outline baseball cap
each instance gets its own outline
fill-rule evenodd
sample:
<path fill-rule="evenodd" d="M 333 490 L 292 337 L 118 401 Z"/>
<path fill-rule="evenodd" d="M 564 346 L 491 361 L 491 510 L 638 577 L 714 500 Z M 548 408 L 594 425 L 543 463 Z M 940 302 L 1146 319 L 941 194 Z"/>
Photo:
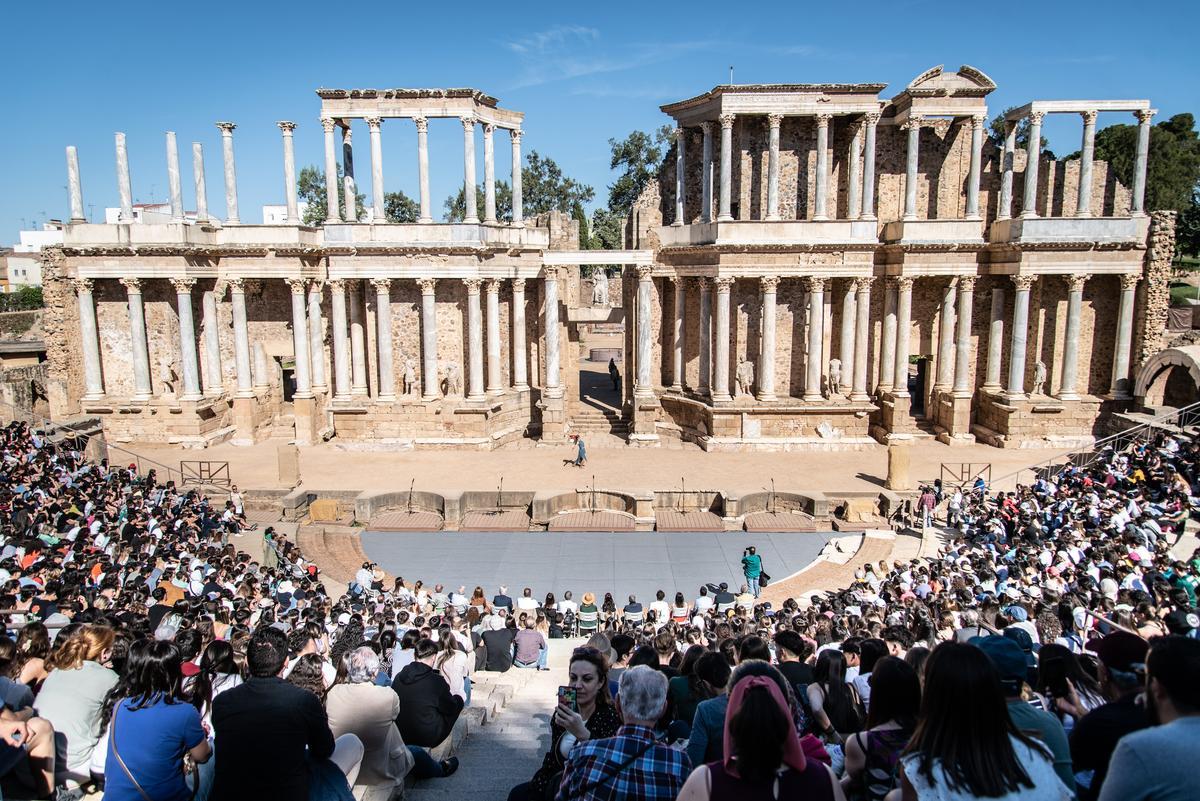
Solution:
<path fill-rule="evenodd" d="M 970 638 L 969 643 L 980 649 L 996 667 L 1007 692 L 1019 692 L 1021 684 L 1025 681 L 1028 674 L 1028 668 L 1026 656 L 1019 645 L 1012 639 L 997 635 Z"/>
<path fill-rule="evenodd" d="M 1173 634 L 1187 635 L 1191 631 L 1200 627 L 1200 615 L 1193 611 L 1177 609 L 1171 612 L 1164 618 L 1164 622 L 1169 631 Z"/>
<path fill-rule="evenodd" d="M 1149 645 L 1146 640 L 1136 635 L 1118 630 L 1102 638 L 1091 640 L 1085 645 L 1086 649 L 1096 653 L 1100 661 L 1108 668 L 1125 671 L 1133 671 L 1144 670 L 1144 664 Z"/>

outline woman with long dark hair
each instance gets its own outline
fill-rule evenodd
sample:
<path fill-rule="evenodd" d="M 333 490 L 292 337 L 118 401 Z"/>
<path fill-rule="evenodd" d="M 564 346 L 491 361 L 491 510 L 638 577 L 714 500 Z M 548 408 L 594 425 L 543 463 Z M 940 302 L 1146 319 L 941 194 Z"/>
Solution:
<path fill-rule="evenodd" d="M 905 661 L 893 656 L 886 656 L 877 661 L 870 676 L 871 696 L 865 731 L 854 734 L 845 742 L 845 774 L 841 782 L 851 798 L 881 801 L 894 788 L 897 763 L 915 728 L 920 705 L 921 685 L 915 669 Z"/>
<path fill-rule="evenodd" d="M 858 700 L 851 685 L 846 682 L 846 661 L 842 651 L 831 648 L 821 652 L 814 667 L 814 681 L 808 685 L 807 692 L 815 723 L 816 733 L 828 744 L 840 744 L 848 734 L 858 731 L 862 723 Z"/>
<path fill-rule="evenodd" d="M 1010 801 L 1068 801 L 1075 796 L 1056 775 L 1049 753 L 1035 740 L 1016 729 L 1009 716 L 1003 689 L 996 667 L 981 650 L 971 645 L 949 642 L 934 648 L 926 667 L 926 681 L 919 719 L 909 746 L 900 760 L 903 801 L 966 801 L 979 798 L 1000 798 Z"/>

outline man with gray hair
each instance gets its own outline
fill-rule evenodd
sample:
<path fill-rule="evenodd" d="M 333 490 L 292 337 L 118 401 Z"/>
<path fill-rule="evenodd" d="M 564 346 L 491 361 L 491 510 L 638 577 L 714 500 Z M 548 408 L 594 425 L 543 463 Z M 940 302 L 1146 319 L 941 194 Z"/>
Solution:
<path fill-rule="evenodd" d="M 617 704 L 624 722 L 614 737 L 586 741 L 574 746 L 567 760 L 557 798 L 575 801 L 637 799 L 672 801 L 677 797 L 692 768 L 688 755 L 658 742 L 655 731 L 659 719 L 666 709 L 668 682 L 664 674 L 646 665 L 638 665 L 623 672 L 620 677 Z"/>

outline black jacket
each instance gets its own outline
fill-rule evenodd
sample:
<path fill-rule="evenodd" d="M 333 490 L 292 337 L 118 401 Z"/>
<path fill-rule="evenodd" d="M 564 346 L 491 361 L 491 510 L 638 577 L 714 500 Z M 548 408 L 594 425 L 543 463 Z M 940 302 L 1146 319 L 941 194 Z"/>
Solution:
<path fill-rule="evenodd" d="M 276 677 L 248 679 L 244 684 L 219 694 L 213 703 L 212 720 L 215 736 L 215 747 L 221 749 L 222 757 L 217 763 L 211 798 L 215 801 L 257 801 L 268 798 L 283 801 L 308 801 L 309 775 L 306 760 L 306 745 L 315 758 L 328 758 L 334 751 L 334 741 L 323 706 L 314 694 Z"/>
<path fill-rule="evenodd" d="M 449 735 L 464 705 L 463 699 L 452 694 L 446 681 L 440 672 L 420 662 L 413 662 L 403 668 L 393 681 L 392 688 L 400 698 L 400 712 L 396 722 L 405 744 L 429 748 L 435 747 Z"/>
<path fill-rule="evenodd" d="M 482 637 L 486 651 L 486 658 L 485 669 L 489 671 L 503 672 L 511 668 L 513 659 L 513 644 L 516 632 L 508 627 L 493 631 L 484 631 Z"/>
<path fill-rule="evenodd" d="M 512 598 L 507 595 L 501 595 L 499 594 L 493 597 L 492 604 L 493 607 L 505 607 L 510 615 L 513 611 L 514 605 Z"/>

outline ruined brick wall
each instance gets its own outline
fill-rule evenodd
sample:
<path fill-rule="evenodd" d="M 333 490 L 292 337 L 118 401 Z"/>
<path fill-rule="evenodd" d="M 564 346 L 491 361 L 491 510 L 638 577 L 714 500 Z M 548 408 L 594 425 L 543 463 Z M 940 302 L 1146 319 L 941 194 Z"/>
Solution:
<path fill-rule="evenodd" d="M 45 307 L 42 322 L 46 353 L 48 375 L 45 387 L 49 400 L 49 412 L 52 418 L 58 419 L 78 413 L 80 409 L 78 401 L 84 392 L 82 354 L 79 345 L 79 329 L 78 306 L 75 294 L 66 272 L 66 260 L 61 248 L 49 247 L 42 250 L 43 295 Z"/>
<path fill-rule="evenodd" d="M 1175 244 L 1177 213 L 1173 211 L 1157 211 L 1152 213 L 1145 260 L 1144 279 L 1139 288 L 1136 309 L 1133 348 L 1133 376 L 1149 358 L 1166 346 L 1164 340 L 1167 327 L 1167 315 L 1170 302 L 1168 283 L 1175 254 Z"/>

